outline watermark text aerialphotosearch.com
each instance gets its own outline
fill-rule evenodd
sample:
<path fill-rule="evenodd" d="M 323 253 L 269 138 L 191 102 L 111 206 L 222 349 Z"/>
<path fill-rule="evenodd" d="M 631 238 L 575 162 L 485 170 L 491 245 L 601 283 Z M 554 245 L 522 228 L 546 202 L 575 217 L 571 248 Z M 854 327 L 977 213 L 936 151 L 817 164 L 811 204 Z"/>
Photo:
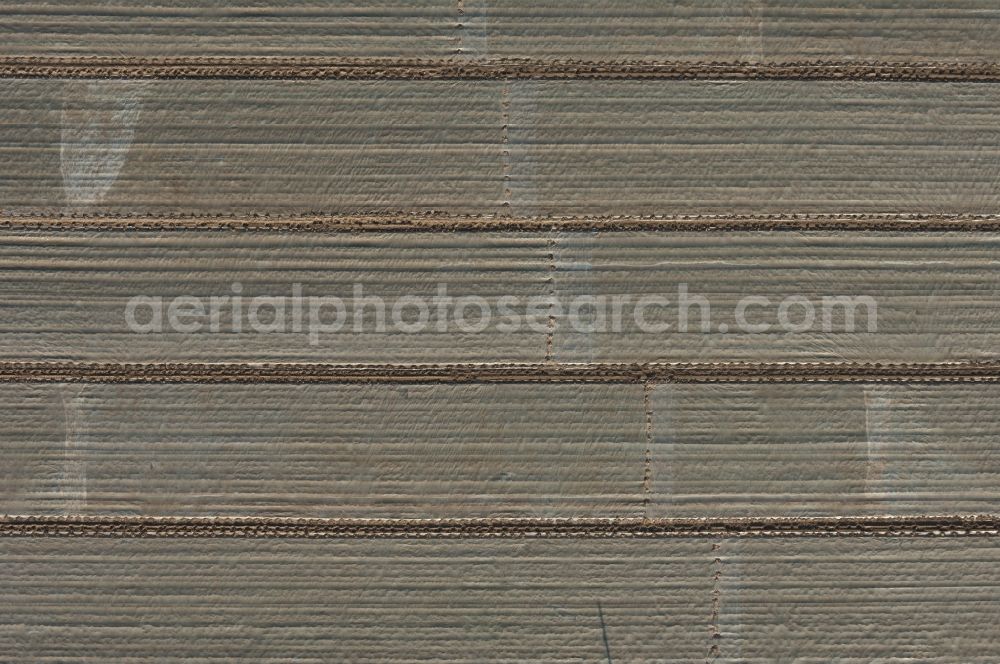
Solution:
<path fill-rule="evenodd" d="M 136 334 L 169 333 L 200 334 L 304 334 L 314 346 L 320 344 L 324 336 L 338 333 L 415 334 L 459 332 L 478 333 L 493 330 L 502 333 L 549 330 L 554 320 L 578 333 L 608 333 L 634 331 L 651 334 L 688 333 L 735 333 L 752 334 L 877 331 L 877 303 L 871 296 L 825 295 L 821 297 L 745 295 L 734 302 L 729 296 L 725 307 L 704 295 L 692 293 L 686 284 L 680 284 L 672 294 L 646 294 L 582 295 L 570 298 L 551 296 L 526 297 L 503 295 L 489 298 L 477 295 L 452 296 L 446 284 L 438 284 L 433 295 L 380 295 L 368 292 L 364 284 L 354 284 L 348 297 L 304 293 L 302 284 L 293 284 L 288 294 L 247 296 L 241 283 L 233 283 L 225 293 L 202 296 L 180 296 L 136 295 L 127 302 L 124 314 L 128 329 Z"/>

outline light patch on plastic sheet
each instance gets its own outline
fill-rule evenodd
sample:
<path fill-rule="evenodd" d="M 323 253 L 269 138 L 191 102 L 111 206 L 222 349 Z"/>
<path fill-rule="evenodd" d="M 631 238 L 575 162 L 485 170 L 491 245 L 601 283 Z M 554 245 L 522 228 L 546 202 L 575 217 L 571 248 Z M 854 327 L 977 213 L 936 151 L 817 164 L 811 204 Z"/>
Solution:
<path fill-rule="evenodd" d="M 60 164 L 66 206 L 72 209 L 100 204 L 117 181 L 132 146 L 141 105 L 141 94 L 145 81 L 84 81 L 66 83 L 61 118 Z"/>

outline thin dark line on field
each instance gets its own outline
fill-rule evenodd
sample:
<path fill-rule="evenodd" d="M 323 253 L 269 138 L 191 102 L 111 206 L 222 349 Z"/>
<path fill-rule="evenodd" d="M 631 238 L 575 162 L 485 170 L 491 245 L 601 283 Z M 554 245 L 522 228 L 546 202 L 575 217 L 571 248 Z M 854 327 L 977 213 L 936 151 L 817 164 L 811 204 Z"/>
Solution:
<path fill-rule="evenodd" d="M 562 364 L 554 362 L 498 364 L 354 364 L 348 365 L 297 363 L 130 363 L 0 362 L 0 383 L 408 383 L 590 383 L 613 384 L 680 383 L 778 383 L 853 382 L 888 383 L 910 382 L 931 383 L 1000 382 L 1000 361 L 982 362 L 912 363 L 887 364 L 873 363 L 643 363 L 625 364 L 603 363 Z"/>
<path fill-rule="evenodd" d="M 711 608 L 709 630 L 708 662 L 716 662 L 721 655 L 721 647 L 722 633 L 720 627 L 720 618 L 722 602 L 721 591 L 723 571 L 723 563 L 721 555 L 722 540 L 712 543 L 713 560 L 712 565 L 712 587 L 710 603 Z"/>
<path fill-rule="evenodd" d="M 654 431 L 653 426 L 652 394 L 654 389 L 653 383 L 647 381 L 643 385 L 644 422 L 645 444 L 644 466 L 643 477 L 643 517 L 648 519 L 652 495 L 652 451 Z"/>
<path fill-rule="evenodd" d="M 161 215 L 90 213 L 74 215 L 0 215 L 0 230 L 57 232 L 214 231 L 331 233 L 390 232 L 437 232 L 452 233 L 517 232 L 699 232 L 849 231 L 858 232 L 1000 232 L 1000 215 L 922 214 L 855 214 L 687 215 L 645 216 L 637 215 L 524 217 L 502 215 L 452 215 L 436 213 L 311 214 L 297 215 L 276 215 L 258 214 L 235 216 L 194 214 L 184 215 Z"/>
<path fill-rule="evenodd" d="M 555 345 L 555 334 L 558 324 L 556 313 L 557 297 L 557 290 L 556 277 L 557 273 L 556 254 L 557 238 L 549 237 L 547 243 L 548 276 L 547 277 L 550 302 L 546 326 L 546 336 L 545 359 L 546 363 L 554 363 Z"/>
<path fill-rule="evenodd" d="M 608 664 L 613 664 L 607 632 L 606 625 L 601 604 L 598 600 L 597 605 L 600 624 L 605 652 Z"/>

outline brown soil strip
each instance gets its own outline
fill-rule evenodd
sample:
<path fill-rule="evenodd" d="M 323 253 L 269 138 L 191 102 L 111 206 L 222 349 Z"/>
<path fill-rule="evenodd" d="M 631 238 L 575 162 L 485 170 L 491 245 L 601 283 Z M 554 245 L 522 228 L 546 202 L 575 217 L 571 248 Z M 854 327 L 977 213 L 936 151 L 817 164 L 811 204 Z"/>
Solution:
<path fill-rule="evenodd" d="M 185 57 L 181 58 L 0 56 L 0 78 L 169 79 L 272 79 L 293 80 L 360 79 L 436 80 L 451 79 L 487 80 L 514 79 L 759 80 L 950 81 L 1000 81 L 1000 63 L 985 62 L 979 63 L 930 62 L 926 63 L 826 61 L 759 63 L 742 62 L 594 61 L 512 59 L 476 60 L 450 59 L 430 60 L 269 57 Z"/>
<path fill-rule="evenodd" d="M 901 537 L 994 536 L 1000 534 L 1000 515 L 972 515 L 968 516 L 791 517 L 720 519 L 415 519 L 310 519 L 271 517 L 150 517 L 10 516 L 0 517 L 0 537 L 233 538 L 378 538 L 401 539 L 438 538 L 649 538 L 690 537 L 865 537 L 884 536 Z"/>

